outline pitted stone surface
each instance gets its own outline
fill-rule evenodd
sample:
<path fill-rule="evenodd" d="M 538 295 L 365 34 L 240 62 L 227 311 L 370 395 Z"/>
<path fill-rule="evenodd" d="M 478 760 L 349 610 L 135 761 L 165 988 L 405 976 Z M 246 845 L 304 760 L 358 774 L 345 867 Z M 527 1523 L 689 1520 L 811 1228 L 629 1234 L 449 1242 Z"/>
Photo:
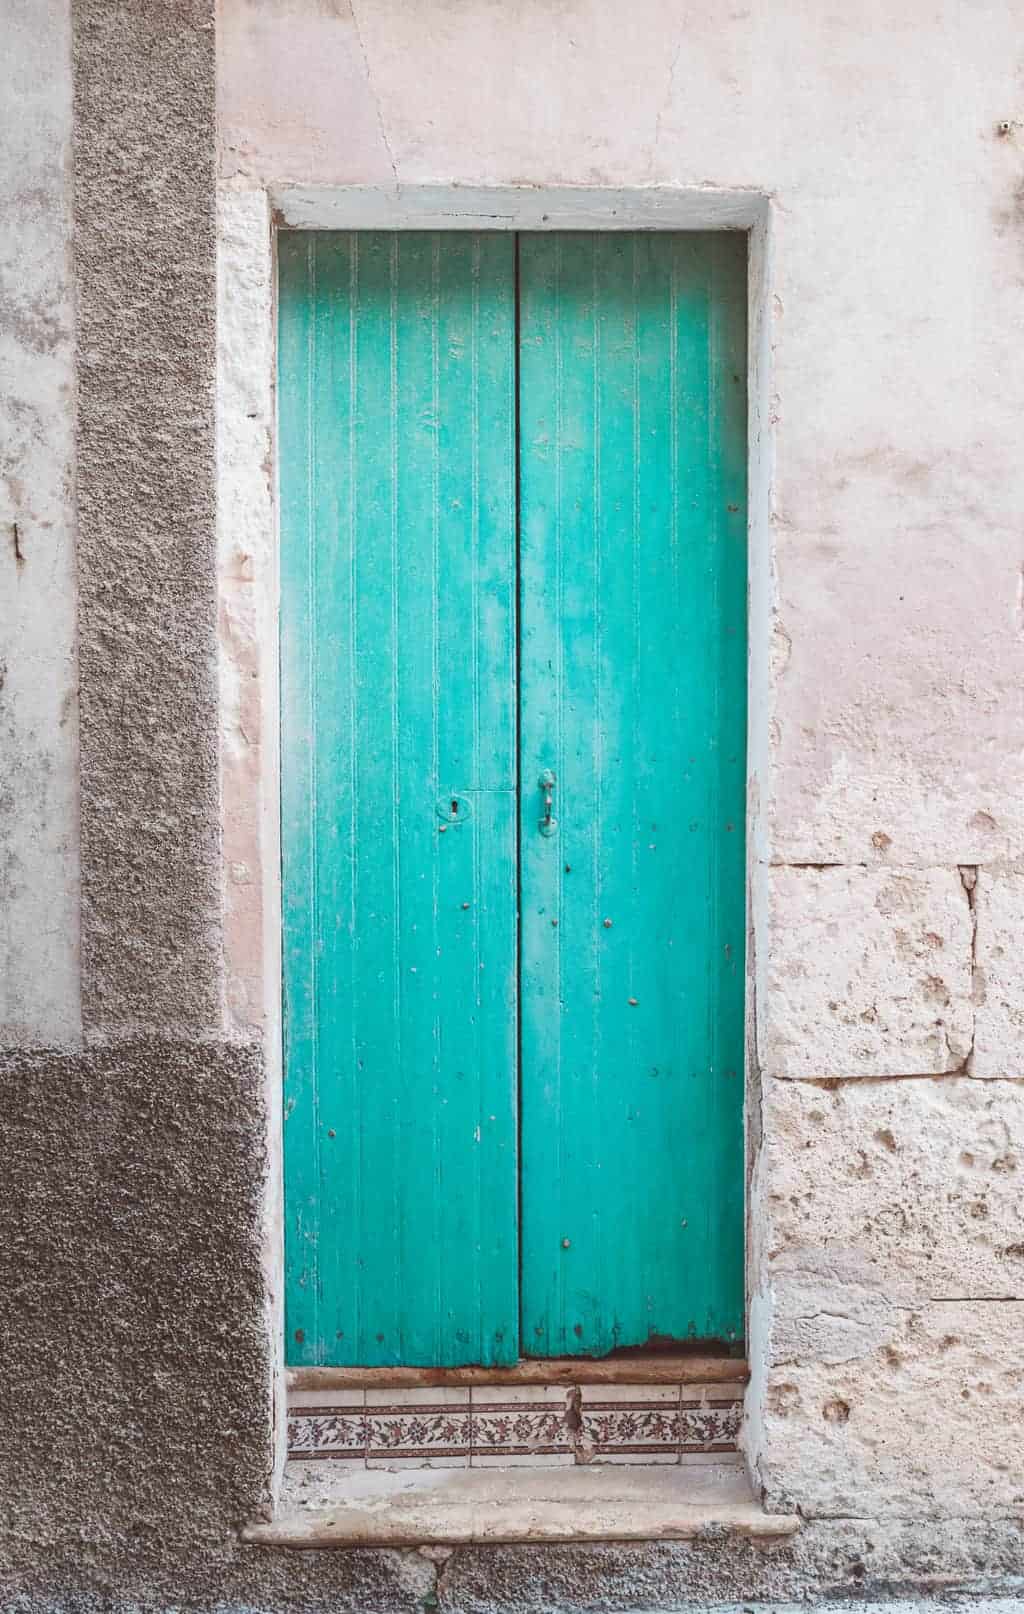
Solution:
<path fill-rule="evenodd" d="M 762 1175 L 767 1222 L 763 1232 L 766 1263 L 781 1299 L 786 1294 L 787 1259 L 849 1262 L 847 1272 L 882 1300 L 900 1292 L 913 1302 L 944 1296 L 1024 1295 L 1024 1231 L 1021 1210 L 1024 1187 L 1024 1082 L 976 1082 L 965 1076 L 935 1079 L 850 1082 L 828 1086 L 774 1080 L 765 1083 Z"/>
<path fill-rule="evenodd" d="M 827 1281 L 790 1291 L 804 1309 L 787 1317 L 783 1311 L 767 1379 L 764 1444 L 757 1466 L 772 1507 L 802 1509 L 817 1517 L 1024 1518 L 1024 1477 L 1020 1462 L 1020 1431 L 1024 1417 L 1024 1359 L 1019 1348 L 1024 1324 L 1024 1300 L 958 1300 L 914 1306 L 897 1290 L 891 1298 L 876 1290 L 874 1305 L 857 1315 L 864 1294 L 850 1293 Z M 843 1351 L 822 1349 L 848 1315 L 850 1328 Z M 830 1319 L 817 1315 L 826 1306 L 836 1315 Z M 860 1334 L 861 1351 L 854 1350 L 853 1333 Z"/>
<path fill-rule="evenodd" d="M 973 1033 L 971 964 L 973 920 L 959 870 L 876 870 L 857 868 L 772 868 L 769 872 L 768 949 L 759 1004 L 760 1064 L 767 1076 L 831 1078 L 934 1074 L 960 1070 L 970 1053 Z"/>

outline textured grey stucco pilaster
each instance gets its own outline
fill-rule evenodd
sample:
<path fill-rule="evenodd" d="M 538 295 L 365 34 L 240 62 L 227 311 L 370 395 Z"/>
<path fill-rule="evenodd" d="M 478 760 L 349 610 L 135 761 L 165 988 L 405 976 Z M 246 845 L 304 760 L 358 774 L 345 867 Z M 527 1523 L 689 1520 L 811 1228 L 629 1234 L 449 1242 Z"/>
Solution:
<path fill-rule="evenodd" d="M 77 0 L 73 7 L 74 138 L 74 248 L 77 289 L 79 600 L 81 711 L 82 981 L 85 1032 L 144 1026 L 168 1034 L 216 1028 L 220 1022 L 214 420 L 215 326 L 215 37 L 213 0 Z"/>
<path fill-rule="evenodd" d="M 19 1564 L 39 1582 L 51 1579 L 51 1554 L 72 1547 L 89 1560 L 109 1555 L 122 1563 L 131 1542 L 139 1560 L 223 1543 L 262 1500 L 270 1467 L 270 1380 L 260 1258 L 261 1235 L 263 1068 L 255 1050 L 150 1040 L 81 1052 L 0 1053 L 0 1179 L 4 1184 L 0 1262 L 0 1333 L 4 1398 L 0 1452 L 0 1607 L 4 1569 Z"/>

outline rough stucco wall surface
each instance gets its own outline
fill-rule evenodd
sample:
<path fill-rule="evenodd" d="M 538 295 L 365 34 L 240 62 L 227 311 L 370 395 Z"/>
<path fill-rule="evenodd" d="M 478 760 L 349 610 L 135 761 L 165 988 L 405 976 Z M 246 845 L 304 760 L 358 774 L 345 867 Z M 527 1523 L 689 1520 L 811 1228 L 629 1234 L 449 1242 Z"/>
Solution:
<path fill-rule="evenodd" d="M 19 662 L 9 685 L 19 701 L 9 770 L 25 831 L 5 832 L 4 852 L 45 866 L 31 910 L 11 892 L 11 985 L 28 1011 L 9 1014 L 0 1061 L 0 1352 L 4 1402 L 0 1448 L 0 1605 L 65 1608 L 82 1589 L 108 1606 L 131 1606 L 141 1596 L 174 1603 L 190 1563 L 211 1588 L 238 1570 L 233 1528 L 265 1498 L 272 1461 L 268 1308 L 262 1246 L 266 1168 L 265 1071 L 260 1050 L 217 1041 L 220 1010 L 213 394 L 215 320 L 214 29 L 209 5 L 76 3 L 71 15 L 48 0 L 25 0 L 4 14 L 16 135 L 0 162 L 14 205 L 13 258 L 5 257 L 3 356 L 17 361 L 8 399 L 21 486 L 7 478 L 25 544 L 19 576 L 3 546 L 4 605 L 16 587 Z M 78 894 L 54 804 L 69 801 L 68 648 L 75 604 L 67 546 L 70 446 L 70 291 L 64 254 L 73 73 L 75 264 L 84 998 L 90 1049 L 52 1046 L 77 1041 L 77 986 L 52 944 L 51 926 L 74 959 Z M 408 1572 L 383 1564 L 377 1586 L 405 1585 Z M 159 1025 L 159 1037 L 139 1038 L 137 1025 Z"/>
<path fill-rule="evenodd" d="M 0 494 L 0 875 L 0 1043 L 66 1043 L 79 1035 L 75 610 L 73 510 L 73 376 L 70 229 L 71 63 L 68 0 L 10 0 L 3 9 L 4 88 L 0 103 Z"/>
<path fill-rule="evenodd" d="M 0 1054 L 0 1179 L 4 1183 L 5 1238 L 0 1243 L 0 1341 L 4 1403 L 0 1449 L 0 1605 L 5 1609 L 332 1608 L 413 1610 L 434 1583 L 433 1566 L 416 1556 L 263 1553 L 239 1548 L 235 1528 L 264 1502 L 270 1465 L 269 1351 L 260 1265 L 263 1160 L 253 1141 L 261 1135 L 264 1075 L 258 1053 L 239 1048 L 163 1043 L 155 1039 L 73 1054 L 45 1051 Z"/>
<path fill-rule="evenodd" d="M 159 1031 L 217 1029 L 221 1019 L 214 435 L 215 306 L 214 31 L 212 8 L 205 0 L 156 0 L 143 5 L 75 0 L 73 19 L 75 141 L 74 242 L 77 285 L 79 618 L 81 687 L 82 983 L 86 1028 L 100 1034 L 113 1026 Z"/>
<path fill-rule="evenodd" d="M 95 1547 L 105 1533 L 216 1541 L 261 1500 L 270 1410 L 259 1390 L 266 1351 L 260 1290 L 258 1198 L 263 1167 L 258 1148 L 262 1070 L 251 1051 L 152 1041 L 75 1054 L 11 1052 L 0 1057 L 0 1147 L 8 1232 L 0 1247 L 5 1399 L 0 1465 L 4 1537 L 29 1561 L 48 1544 L 85 1532 Z"/>

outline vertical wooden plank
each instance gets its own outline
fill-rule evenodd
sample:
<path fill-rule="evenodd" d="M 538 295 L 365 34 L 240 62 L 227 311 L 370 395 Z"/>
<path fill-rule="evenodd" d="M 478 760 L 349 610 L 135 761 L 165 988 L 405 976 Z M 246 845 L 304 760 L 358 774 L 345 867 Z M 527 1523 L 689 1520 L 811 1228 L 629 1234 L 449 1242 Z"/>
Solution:
<path fill-rule="evenodd" d="M 441 1131 L 438 1176 L 445 1185 L 441 1248 L 455 1337 L 438 1342 L 450 1354 L 472 1350 L 474 1360 L 513 1360 L 518 1350 L 516 999 L 515 710 L 508 693 L 514 670 L 515 593 L 514 467 L 506 434 L 514 416 L 514 306 L 504 308 L 500 328 L 495 329 L 492 314 L 497 288 L 508 288 L 515 243 L 501 236 L 436 237 L 438 308 L 436 385 L 439 441 L 436 499 L 440 557 L 437 582 L 439 788 L 452 803 L 453 817 L 438 844 L 440 893 L 438 939 L 442 968 L 437 1016 L 440 1102 L 463 1121 Z M 495 1285 L 500 1283 L 509 1323 L 481 1332 Z M 496 418 L 486 406 L 498 392 L 505 412 Z"/>
<path fill-rule="evenodd" d="M 282 679 L 315 709 L 315 726 L 296 727 L 296 695 L 283 702 L 286 753 L 296 761 L 283 852 L 285 879 L 299 894 L 288 918 L 286 1001 L 316 1002 L 306 1040 L 290 1013 L 286 1047 L 290 1098 L 286 1187 L 289 1359 L 370 1365 L 496 1363 L 517 1357 L 515 975 L 514 542 L 514 245 L 510 238 L 371 233 L 313 237 L 316 291 L 296 271 L 290 237 L 281 254 L 282 351 L 294 354 L 281 372 L 283 589 L 296 627 L 283 646 Z M 309 1176 L 307 1219 L 316 1218 L 319 1310 L 306 1305 L 299 1199 Z"/>
<path fill-rule="evenodd" d="M 516 434 L 516 244 L 512 236 L 494 232 L 475 236 L 477 259 L 474 272 L 472 426 L 473 453 L 473 665 L 477 707 L 473 740 L 479 779 L 475 844 L 477 894 L 472 912 L 472 967 L 476 984 L 474 1011 L 480 1028 L 483 1068 L 474 1133 L 476 1216 L 479 1240 L 475 1284 L 495 1296 L 490 1309 L 509 1321 L 493 1322 L 489 1338 L 482 1321 L 479 1350 L 495 1361 L 515 1361 L 520 1354 L 519 1307 L 518 836 L 517 568 L 518 564 Z M 461 905 L 452 911 L 468 926 Z"/>
<path fill-rule="evenodd" d="M 745 712 L 744 313 L 745 243 L 738 237 L 609 234 L 522 239 L 521 248 L 521 534 L 523 1339 L 530 1354 L 600 1353 L 661 1338 L 737 1336 L 742 1328 L 743 799 Z M 534 777 L 544 765 L 555 769 L 558 834 L 540 837 Z"/>
<path fill-rule="evenodd" d="M 312 660 L 316 554 L 311 466 L 314 458 L 313 362 L 316 295 L 316 244 L 314 238 L 284 234 L 279 242 L 280 304 L 278 360 L 281 400 L 279 434 L 281 461 L 291 469 L 281 485 L 281 524 L 288 537 L 281 559 L 281 835 L 290 852 L 282 869 L 283 977 L 284 1034 L 289 1053 L 284 1076 L 285 1155 L 284 1170 L 288 1220 L 288 1358 L 298 1363 L 316 1363 L 320 1308 L 320 1178 L 317 1080 L 318 1060 L 316 995 L 315 844 L 315 705 Z"/>
<path fill-rule="evenodd" d="M 433 801 L 437 794 L 438 643 L 435 607 L 439 540 L 436 494 L 439 446 L 436 387 L 438 332 L 437 243 L 432 236 L 393 237 L 398 263 L 398 302 L 400 375 L 394 429 L 403 446 L 403 472 L 396 489 L 396 514 L 401 543 L 395 593 L 399 616 L 398 701 L 399 786 L 402 799 Z M 399 1360 L 433 1361 L 442 1327 L 442 1205 L 438 1191 L 439 1108 L 417 1085 L 417 1102 L 400 1103 L 397 1115 L 403 1169 L 397 1170 L 399 1266 L 403 1276 Z M 414 877 L 404 880 L 400 960 L 408 1013 L 404 1056 L 432 1096 L 437 1087 L 440 1059 L 435 971 L 438 938 L 438 821 L 435 814 L 407 818 L 403 825 L 402 860 Z M 422 691 L 435 691 L 429 708 L 422 710 Z"/>
<path fill-rule="evenodd" d="M 555 1355 L 553 1342 L 564 1331 L 561 1238 L 564 1130 L 561 1117 L 573 1108 L 563 1102 L 558 921 L 563 847 L 568 844 L 564 790 L 556 779 L 558 835 L 545 838 L 538 831 L 544 812 L 543 769 L 558 770 L 562 760 L 561 708 L 560 558 L 562 543 L 560 378 L 563 344 L 560 316 L 562 260 L 568 241 L 554 233 L 519 238 L 519 471 L 520 775 L 521 1261 L 521 1332 L 524 1354 Z"/>
<path fill-rule="evenodd" d="M 714 1023 L 713 1063 L 723 1079 L 714 1088 L 717 1101 L 716 1128 L 728 1141 L 715 1182 L 715 1202 L 719 1208 L 712 1249 L 718 1283 L 713 1305 L 716 1316 L 742 1315 L 744 1286 L 744 1173 L 732 1169 L 728 1156 L 740 1160 L 743 1149 L 743 1105 L 746 907 L 747 557 L 747 242 L 720 234 L 711 237 L 710 300 L 711 441 L 717 450 L 716 481 L 721 493 L 714 509 L 719 533 L 717 671 L 718 708 L 714 814 L 718 854 L 713 874 L 718 927 L 718 955 L 714 962 L 721 1009 Z"/>
<path fill-rule="evenodd" d="M 355 237 L 359 271 L 353 290 L 356 380 L 350 493 L 354 501 L 355 578 L 352 617 L 354 691 L 319 686 L 318 704 L 354 695 L 353 824 L 351 847 L 355 861 L 355 905 L 351 920 L 354 948 L 353 1052 L 359 1090 L 358 1132 L 342 1131 L 336 1169 L 343 1169 L 349 1147 L 357 1170 L 358 1214 L 352 1256 L 359 1270 L 360 1317 L 355 1359 L 397 1359 L 400 1322 L 400 1262 L 395 1258 L 400 1226 L 398 1148 L 402 1095 L 402 981 L 396 960 L 400 927 L 397 809 L 398 773 L 395 759 L 397 638 L 394 625 L 394 413 L 396 402 L 392 317 L 393 244 L 391 235 L 369 232 Z M 340 469 L 321 461 L 315 469 L 319 484 L 329 483 Z M 334 1226 L 322 1233 L 345 1248 L 349 1231 Z M 334 1332 L 350 1333 L 351 1322 L 339 1315 Z"/>
<path fill-rule="evenodd" d="M 353 486 L 346 478 L 322 476 L 320 466 L 348 463 L 355 448 L 351 389 L 356 337 L 352 290 L 358 286 L 359 260 L 356 239 L 347 237 L 334 246 L 315 236 L 309 246 L 315 268 L 309 391 L 311 436 L 305 456 L 309 516 L 307 652 L 313 675 L 311 745 L 303 764 L 311 770 L 313 792 L 306 823 L 314 848 L 310 956 L 315 985 L 316 1062 L 311 1097 L 315 1135 L 308 1145 L 287 1119 L 286 1164 L 311 1146 L 318 1165 L 320 1218 L 317 1232 L 320 1300 L 345 1291 L 348 1302 L 338 1308 L 347 1321 L 331 1326 L 329 1310 L 320 1310 L 320 1325 L 303 1341 L 304 1360 L 324 1362 L 337 1337 L 355 1331 L 359 1299 L 357 1276 L 328 1232 L 333 1226 L 355 1223 L 361 1211 L 356 1196 L 358 1177 L 338 1158 L 337 1139 L 359 1110 L 360 1095 L 352 1053 L 351 1012 L 355 987 L 353 913 L 356 849 L 351 834 L 356 812 L 358 744 L 353 700 L 335 698 L 335 668 L 353 665 L 356 626 Z M 292 1059 L 288 1035 L 287 1080 L 302 1074 L 303 1058 Z M 282 547 L 283 566 L 292 564 L 287 541 Z M 291 592 L 282 574 L 282 604 Z M 289 656 L 282 654 L 282 675 L 287 677 Z M 300 992 L 303 986 L 296 971 L 291 980 Z M 292 926 L 286 915 L 286 938 Z"/>

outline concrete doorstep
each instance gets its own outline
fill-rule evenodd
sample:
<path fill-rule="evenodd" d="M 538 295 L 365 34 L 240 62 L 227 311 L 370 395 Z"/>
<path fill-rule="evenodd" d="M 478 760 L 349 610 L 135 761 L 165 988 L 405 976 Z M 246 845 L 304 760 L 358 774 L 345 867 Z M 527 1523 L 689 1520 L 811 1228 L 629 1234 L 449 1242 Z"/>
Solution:
<path fill-rule="evenodd" d="M 766 1514 L 755 1499 L 743 1470 L 736 1465 L 636 1466 L 615 1464 L 565 1467 L 366 1469 L 330 1461 L 289 1464 L 280 1503 L 271 1522 L 252 1522 L 242 1532 L 247 1542 L 300 1548 L 447 1544 L 667 1540 L 736 1536 L 759 1540 L 791 1536 L 800 1527 L 797 1516 Z"/>

